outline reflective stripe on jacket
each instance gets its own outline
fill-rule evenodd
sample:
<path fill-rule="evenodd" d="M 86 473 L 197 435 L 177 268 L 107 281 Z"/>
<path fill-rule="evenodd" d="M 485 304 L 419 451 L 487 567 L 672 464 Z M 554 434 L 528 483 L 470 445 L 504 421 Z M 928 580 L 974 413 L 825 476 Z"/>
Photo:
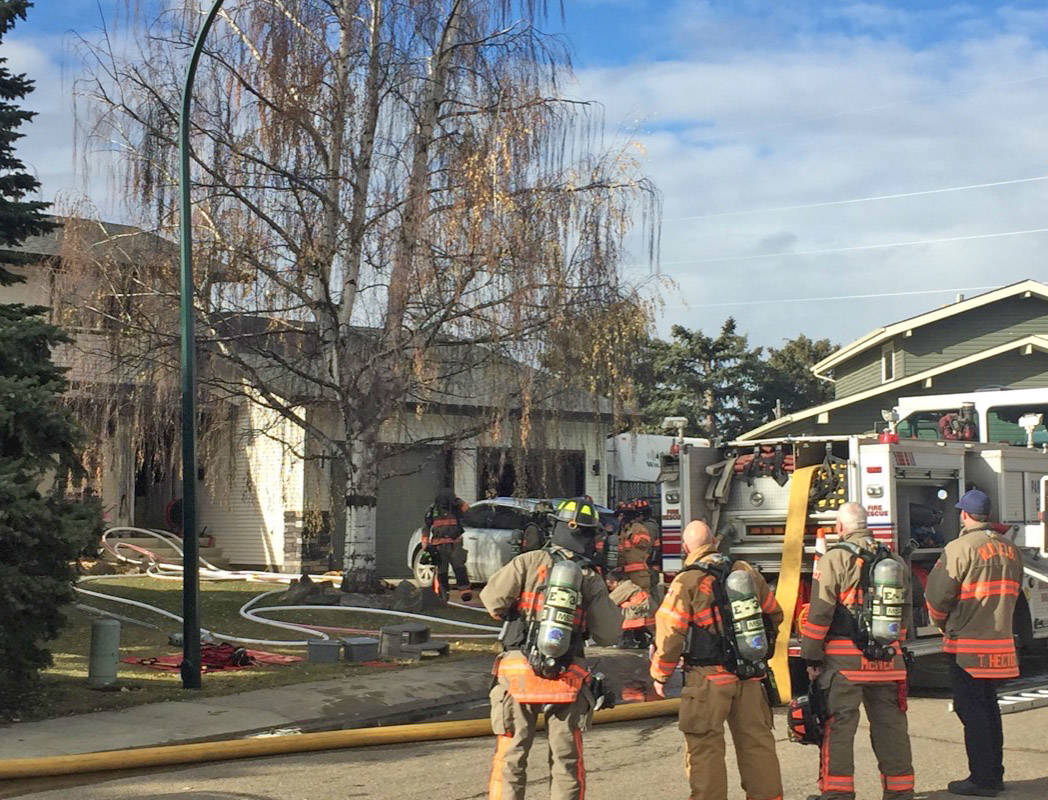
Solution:
<path fill-rule="evenodd" d="M 654 545 L 651 534 L 647 527 L 640 521 L 634 521 L 627 526 L 620 535 L 619 543 L 620 559 L 620 564 L 626 572 L 634 572 L 648 569 L 648 561 Z"/>
<path fill-rule="evenodd" d="M 436 504 L 431 505 L 427 510 L 421 535 L 421 547 L 426 548 L 432 546 L 454 543 L 462 534 L 461 517 L 469 508 L 468 504 L 456 497 L 454 509 L 438 508 Z"/>
<path fill-rule="evenodd" d="M 655 609 L 653 608 L 651 595 L 628 580 L 624 580 L 618 584 L 610 594 L 611 599 L 624 613 L 623 630 L 628 630 L 648 627 L 655 625 Z"/>
<path fill-rule="evenodd" d="M 958 664 L 974 677 L 999 679 L 1017 677 L 1019 673 L 1013 638 L 1013 614 L 1020 591 L 1023 572 L 1020 554 L 1012 544 L 991 530 L 989 524 L 977 524 L 964 529 L 957 539 L 948 543 L 929 576 L 924 593 L 931 621 L 944 632 L 943 652 L 955 654 Z"/>
<path fill-rule="evenodd" d="M 689 625 L 709 629 L 717 635 L 723 634 L 721 617 L 713 593 L 715 578 L 701 569 L 684 569 L 675 577 L 656 615 L 655 649 L 650 667 L 651 678 L 662 683 L 668 680 L 684 653 Z M 760 573 L 744 561 L 734 561 L 731 571 L 744 570 L 752 575 L 762 610 L 774 627 L 778 627 L 784 614 Z M 719 666 L 687 667 L 688 670 L 697 670 L 716 683 L 729 683 L 738 680 L 734 674 Z M 686 568 L 712 555 L 718 550 L 714 543 L 689 553 L 685 561 Z"/>
<path fill-rule="evenodd" d="M 557 679 L 547 679 L 535 674 L 523 653 L 519 651 L 508 651 L 497 660 L 495 673 L 513 698 L 520 703 L 569 703 L 574 702 L 590 672 L 581 664 L 571 664 Z"/>
<path fill-rule="evenodd" d="M 837 670 L 850 681 L 875 683 L 906 680 L 906 672 L 900 641 L 893 642 L 896 653 L 891 661 L 871 661 L 856 647 L 853 638 L 855 614 L 861 610 L 864 598 L 861 584 L 863 560 L 846 548 L 834 547 L 820 558 L 813 574 L 810 607 L 800 629 L 802 657 L 808 661 L 823 664 L 827 670 Z M 911 573 L 901 558 L 893 553 L 892 557 L 903 566 L 905 593 L 900 640 L 906 640 L 906 632 L 912 627 L 912 594 L 909 586 Z M 848 534 L 844 540 L 872 553 L 876 548 L 876 542 L 869 530 L 861 529 Z"/>

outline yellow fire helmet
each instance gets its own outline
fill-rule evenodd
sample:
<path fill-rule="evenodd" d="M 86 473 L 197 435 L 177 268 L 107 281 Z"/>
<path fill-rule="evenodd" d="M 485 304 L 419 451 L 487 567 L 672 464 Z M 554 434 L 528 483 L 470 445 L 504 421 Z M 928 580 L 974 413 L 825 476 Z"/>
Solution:
<path fill-rule="evenodd" d="M 567 523 L 569 527 L 576 527 L 597 528 L 600 524 L 599 516 L 592 502 L 585 497 L 565 499 L 559 503 L 554 516 L 557 520 Z"/>

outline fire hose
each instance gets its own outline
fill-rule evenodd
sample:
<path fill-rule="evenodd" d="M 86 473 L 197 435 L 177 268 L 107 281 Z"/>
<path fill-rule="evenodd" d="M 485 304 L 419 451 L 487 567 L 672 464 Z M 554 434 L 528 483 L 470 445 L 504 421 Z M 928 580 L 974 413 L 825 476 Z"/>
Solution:
<path fill-rule="evenodd" d="M 252 622 L 324 640 L 331 638 L 323 627 L 269 619 L 259 615 L 272 612 L 334 610 L 418 620 L 476 632 L 432 635 L 440 638 L 471 639 L 493 639 L 498 637 L 498 627 L 408 612 L 359 606 L 289 605 L 256 606 L 263 598 L 282 593 L 282 590 L 270 590 L 253 597 L 239 609 L 239 616 Z M 182 557 L 183 551 L 177 538 L 168 534 L 141 528 L 117 527 L 106 530 L 102 537 L 103 547 L 115 558 L 124 563 L 139 565 L 146 561 L 146 574 L 157 579 L 180 580 L 183 564 L 168 561 L 147 548 L 117 540 L 110 541 L 111 534 L 128 532 L 157 539 Z M 201 558 L 200 579 L 210 581 L 240 581 L 289 584 L 300 577 L 296 574 L 224 570 Z M 142 609 L 182 623 L 182 617 L 165 609 L 140 601 L 86 589 L 78 585 L 74 589 L 82 595 Z M 244 637 L 202 629 L 203 633 L 217 639 L 245 645 L 296 647 L 306 647 L 308 640 L 261 639 Z M 88 576 L 81 579 L 81 583 L 125 576 Z M 329 575 L 309 575 L 313 581 L 332 581 L 337 577 Z M 482 610 L 460 604 L 452 605 L 476 611 Z M 124 555 L 128 551 L 137 554 L 137 559 Z"/>
<path fill-rule="evenodd" d="M 483 737 L 492 735 L 490 719 L 413 724 L 333 731 L 274 737 L 226 740 L 36 758 L 0 760 L 0 780 L 31 778 L 202 763 L 235 759 L 407 743 Z M 670 699 L 624 705 L 596 712 L 593 723 L 602 724 L 640 720 L 678 714 L 680 699 Z M 537 727 L 544 728 L 544 719 Z"/>

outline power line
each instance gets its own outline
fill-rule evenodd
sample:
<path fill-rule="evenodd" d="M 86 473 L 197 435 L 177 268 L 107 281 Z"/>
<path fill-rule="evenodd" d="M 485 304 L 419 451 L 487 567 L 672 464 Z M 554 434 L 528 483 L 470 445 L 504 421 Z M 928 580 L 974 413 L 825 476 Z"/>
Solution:
<path fill-rule="evenodd" d="M 697 260 L 662 261 L 659 266 L 686 265 L 697 265 L 715 263 L 737 262 L 777 257 L 788 257 L 818 255 L 924 245 L 999 238 L 1042 233 L 1048 233 L 1048 228 L 1034 229 L 931 239 L 832 248 L 804 251 L 789 251 L 741 256 L 734 256 Z"/>
<path fill-rule="evenodd" d="M 926 190 L 855 198 L 785 206 L 731 211 L 671 218 L 663 220 L 663 222 L 675 222 L 765 213 L 817 208 L 905 198 L 1013 185 L 1048 180 L 1048 174 L 1033 177 Z"/>
<path fill-rule="evenodd" d="M 687 308 L 731 307 L 770 304 L 814 302 L 880 298 L 963 292 L 982 291 L 998 288 L 997 286 L 980 286 L 976 287 L 962 287 L 950 289 L 937 289 L 865 294 L 774 299 L 747 300 L 731 302 L 706 303 L 682 305 L 668 305 L 663 307 L 672 309 Z"/>

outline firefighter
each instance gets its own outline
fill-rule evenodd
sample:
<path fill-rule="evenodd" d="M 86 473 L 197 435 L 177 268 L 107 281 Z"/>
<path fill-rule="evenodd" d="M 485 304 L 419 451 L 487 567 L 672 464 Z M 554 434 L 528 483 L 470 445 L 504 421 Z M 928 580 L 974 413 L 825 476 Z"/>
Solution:
<path fill-rule="evenodd" d="M 643 590 L 650 592 L 656 582 L 648 563 L 654 546 L 654 539 L 650 529 L 644 522 L 634 503 L 620 505 L 618 512 L 620 519 L 619 542 L 619 565 L 627 574 L 631 581 Z"/>
<path fill-rule="evenodd" d="M 653 512 L 650 503 L 645 499 L 639 499 L 633 503 L 638 516 L 643 525 L 647 528 L 652 540 L 652 548 L 649 558 L 649 562 L 657 571 L 661 561 L 661 528 L 658 521 L 654 519 Z"/>
<path fill-rule="evenodd" d="M 653 640 L 655 606 L 651 595 L 632 582 L 623 570 L 617 568 L 609 574 L 607 580 L 611 600 L 623 611 L 622 635 L 617 646 L 626 649 L 647 649 Z"/>
<path fill-rule="evenodd" d="M 837 512 L 836 530 L 841 543 L 830 548 L 819 560 L 813 575 L 809 612 L 801 627 L 801 653 L 808 666 L 808 676 L 823 695 L 827 714 L 821 751 L 819 785 L 821 794 L 810 796 L 810 800 L 855 800 L 853 740 L 858 726 L 860 704 L 864 705 L 870 725 L 871 742 L 878 762 L 885 800 L 911 800 L 914 796 L 914 777 L 905 702 L 906 672 L 901 643 L 912 624 L 909 571 L 901 558 L 881 550 L 880 558 L 889 562 L 877 572 L 877 542 L 867 527 L 866 510 L 858 503 L 845 503 Z M 890 630 L 872 639 L 863 601 L 872 588 L 863 584 L 863 576 L 873 572 L 877 577 L 891 572 L 895 579 L 887 594 L 892 622 L 884 626 Z M 878 627 L 884 623 L 884 614 L 876 620 Z M 870 599 L 882 597 L 874 591 Z M 863 564 L 875 564 L 864 570 Z"/>
<path fill-rule="evenodd" d="M 760 676 L 747 673 L 741 678 L 737 664 L 726 659 L 724 615 L 715 599 L 719 594 L 715 575 L 705 567 L 723 564 L 724 574 L 746 573 L 753 587 L 749 603 L 757 614 L 763 617 L 761 627 L 767 645 L 766 625 L 776 628 L 784 615 L 760 574 L 742 560 L 732 562 L 719 554 L 717 541 L 704 521 L 689 522 L 681 537 L 686 556 L 683 570 L 675 577 L 656 615 L 656 641 L 650 669 L 656 695 L 665 698 L 665 685 L 684 656 L 684 683 L 678 723 L 685 737 L 685 767 L 691 789 L 690 800 L 726 800 L 728 791 L 725 758 L 724 722 L 731 728 L 743 788 L 748 800 L 782 800 L 782 782 L 772 729 L 772 714 Z"/>
<path fill-rule="evenodd" d="M 549 547 L 520 554 L 493 575 L 481 593 L 481 600 L 493 618 L 504 622 L 501 640 L 505 651 L 495 661 L 495 682 L 490 694 L 492 727 L 497 739 L 488 788 L 489 799 L 520 800 L 525 796 L 527 761 L 540 713 L 545 715 L 550 745 L 550 800 L 584 800 L 585 786 L 582 735 L 603 692 L 598 675 L 590 674 L 583 659 L 583 646 L 588 637 L 600 645 L 612 645 L 618 638 L 623 617 L 608 595 L 604 581 L 593 568 L 596 535 L 600 524 L 596 508 L 582 497 L 561 502 L 554 517 Z"/>
<path fill-rule="evenodd" d="M 446 599 L 449 591 L 449 570 L 453 570 L 462 600 L 467 603 L 472 598 L 467 569 L 467 553 L 462 544 L 463 528 L 461 522 L 462 515 L 468 510 L 468 505 L 454 494 L 450 487 L 439 491 L 433 503 L 427 510 L 421 538 L 421 546 L 436 562 L 433 589 L 438 596 Z"/>
<path fill-rule="evenodd" d="M 958 503 L 962 530 L 958 538 L 948 543 L 929 576 L 924 594 L 931 621 L 944 632 L 943 651 L 948 654 L 955 710 L 962 723 L 970 775 L 963 780 L 949 782 L 948 789 L 952 794 L 993 797 L 1003 789 L 1003 732 L 996 692 L 997 681 L 1019 676 L 1017 657 L 1013 639 L 1013 615 L 1024 571 L 1018 550 L 989 526 L 990 498 L 975 488 L 964 495 Z"/>

